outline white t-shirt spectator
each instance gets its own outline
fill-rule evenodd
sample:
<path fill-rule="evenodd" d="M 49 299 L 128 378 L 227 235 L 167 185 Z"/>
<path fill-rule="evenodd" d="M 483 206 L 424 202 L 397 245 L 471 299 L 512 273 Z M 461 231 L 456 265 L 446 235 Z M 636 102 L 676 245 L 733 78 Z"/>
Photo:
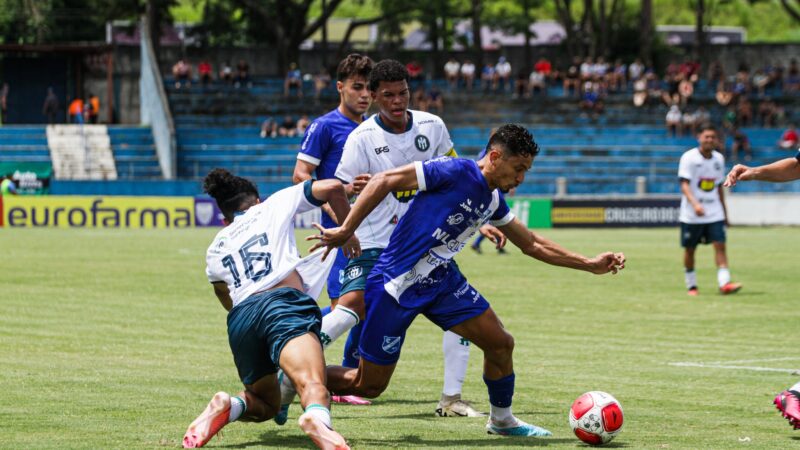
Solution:
<path fill-rule="evenodd" d="M 640 63 L 635 61 L 635 62 L 631 63 L 628 69 L 630 79 L 635 80 L 641 77 L 644 72 L 644 65 Z"/>
<path fill-rule="evenodd" d="M 504 60 L 500 60 L 495 67 L 495 70 L 498 77 L 505 78 L 510 76 L 512 68 L 509 62 Z"/>
<path fill-rule="evenodd" d="M 465 62 L 461 67 L 461 74 L 464 76 L 474 76 L 475 72 L 475 66 L 473 63 L 469 62 Z"/>
<path fill-rule="evenodd" d="M 681 123 L 682 115 L 681 111 L 677 105 L 672 105 L 666 115 L 666 122 L 669 124 L 677 124 Z"/>
<path fill-rule="evenodd" d="M 449 77 L 457 77 L 459 73 L 461 66 L 457 61 L 451 60 L 446 63 L 444 67 L 445 74 Z"/>

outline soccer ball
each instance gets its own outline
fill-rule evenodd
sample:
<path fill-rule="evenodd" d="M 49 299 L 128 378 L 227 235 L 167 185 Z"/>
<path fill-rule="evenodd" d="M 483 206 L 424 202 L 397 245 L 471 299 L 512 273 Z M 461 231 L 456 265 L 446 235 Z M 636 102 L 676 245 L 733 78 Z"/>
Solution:
<path fill-rule="evenodd" d="M 590 391 L 577 398 L 572 405 L 569 412 L 569 420 L 572 430 L 580 440 L 591 445 L 600 445 L 610 442 L 621 430 L 623 423 L 623 414 L 621 405 L 614 397 L 607 393 L 599 391 Z"/>

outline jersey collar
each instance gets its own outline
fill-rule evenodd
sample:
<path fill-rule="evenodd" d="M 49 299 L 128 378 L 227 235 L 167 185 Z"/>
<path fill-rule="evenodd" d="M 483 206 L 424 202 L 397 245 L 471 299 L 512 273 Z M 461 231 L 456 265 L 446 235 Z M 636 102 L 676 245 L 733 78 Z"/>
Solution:
<path fill-rule="evenodd" d="M 380 113 L 375 113 L 375 119 L 376 123 L 384 130 L 390 133 L 395 134 L 403 134 L 401 133 L 397 133 L 384 124 L 380 117 Z M 403 133 L 407 132 L 411 130 L 413 126 L 413 115 L 410 110 L 407 110 L 408 118 L 407 127 Z"/>

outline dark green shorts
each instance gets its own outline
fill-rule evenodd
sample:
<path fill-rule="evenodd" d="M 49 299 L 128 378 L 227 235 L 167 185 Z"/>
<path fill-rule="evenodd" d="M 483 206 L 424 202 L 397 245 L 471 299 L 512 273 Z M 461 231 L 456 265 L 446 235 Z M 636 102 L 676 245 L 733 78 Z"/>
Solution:
<path fill-rule="evenodd" d="M 264 376 L 278 372 L 281 350 L 289 340 L 309 332 L 319 335 L 321 324 L 321 312 L 316 302 L 306 294 L 293 288 L 280 288 L 255 294 L 233 308 L 229 313 L 227 318 L 229 342 L 241 381 L 245 384 L 252 384 Z"/>
<path fill-rule="evenodd" d="M 371 248 L 363 251 L 360 257 L 349 260 L 344 270 L 344 274 L 340 292 L 340 297 L 346 293 L 353 291 L 365 291 L 367 277 L 374 266 L 383 250 L 380 248 Z"/>

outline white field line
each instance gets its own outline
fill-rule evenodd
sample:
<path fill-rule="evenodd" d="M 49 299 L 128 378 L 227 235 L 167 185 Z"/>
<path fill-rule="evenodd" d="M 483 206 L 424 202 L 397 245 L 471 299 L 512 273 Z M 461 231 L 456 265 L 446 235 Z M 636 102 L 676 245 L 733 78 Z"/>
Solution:
<path fill-rule="evenodd" d="M 673 362 L 667 364 L 671 366 L 682 367 L 692 367 L 718 369 L 745 370 L 765 372 L 776 372 L 794 374 L 798 374 L 798 369 L 794 368 L 780 368 L 742 365 L 734 365 L 721 363 L 683 362 Z M 789 359 L 775 359 L 778 360 L 800 360 L 800 358 L 791 358 Z"/>

